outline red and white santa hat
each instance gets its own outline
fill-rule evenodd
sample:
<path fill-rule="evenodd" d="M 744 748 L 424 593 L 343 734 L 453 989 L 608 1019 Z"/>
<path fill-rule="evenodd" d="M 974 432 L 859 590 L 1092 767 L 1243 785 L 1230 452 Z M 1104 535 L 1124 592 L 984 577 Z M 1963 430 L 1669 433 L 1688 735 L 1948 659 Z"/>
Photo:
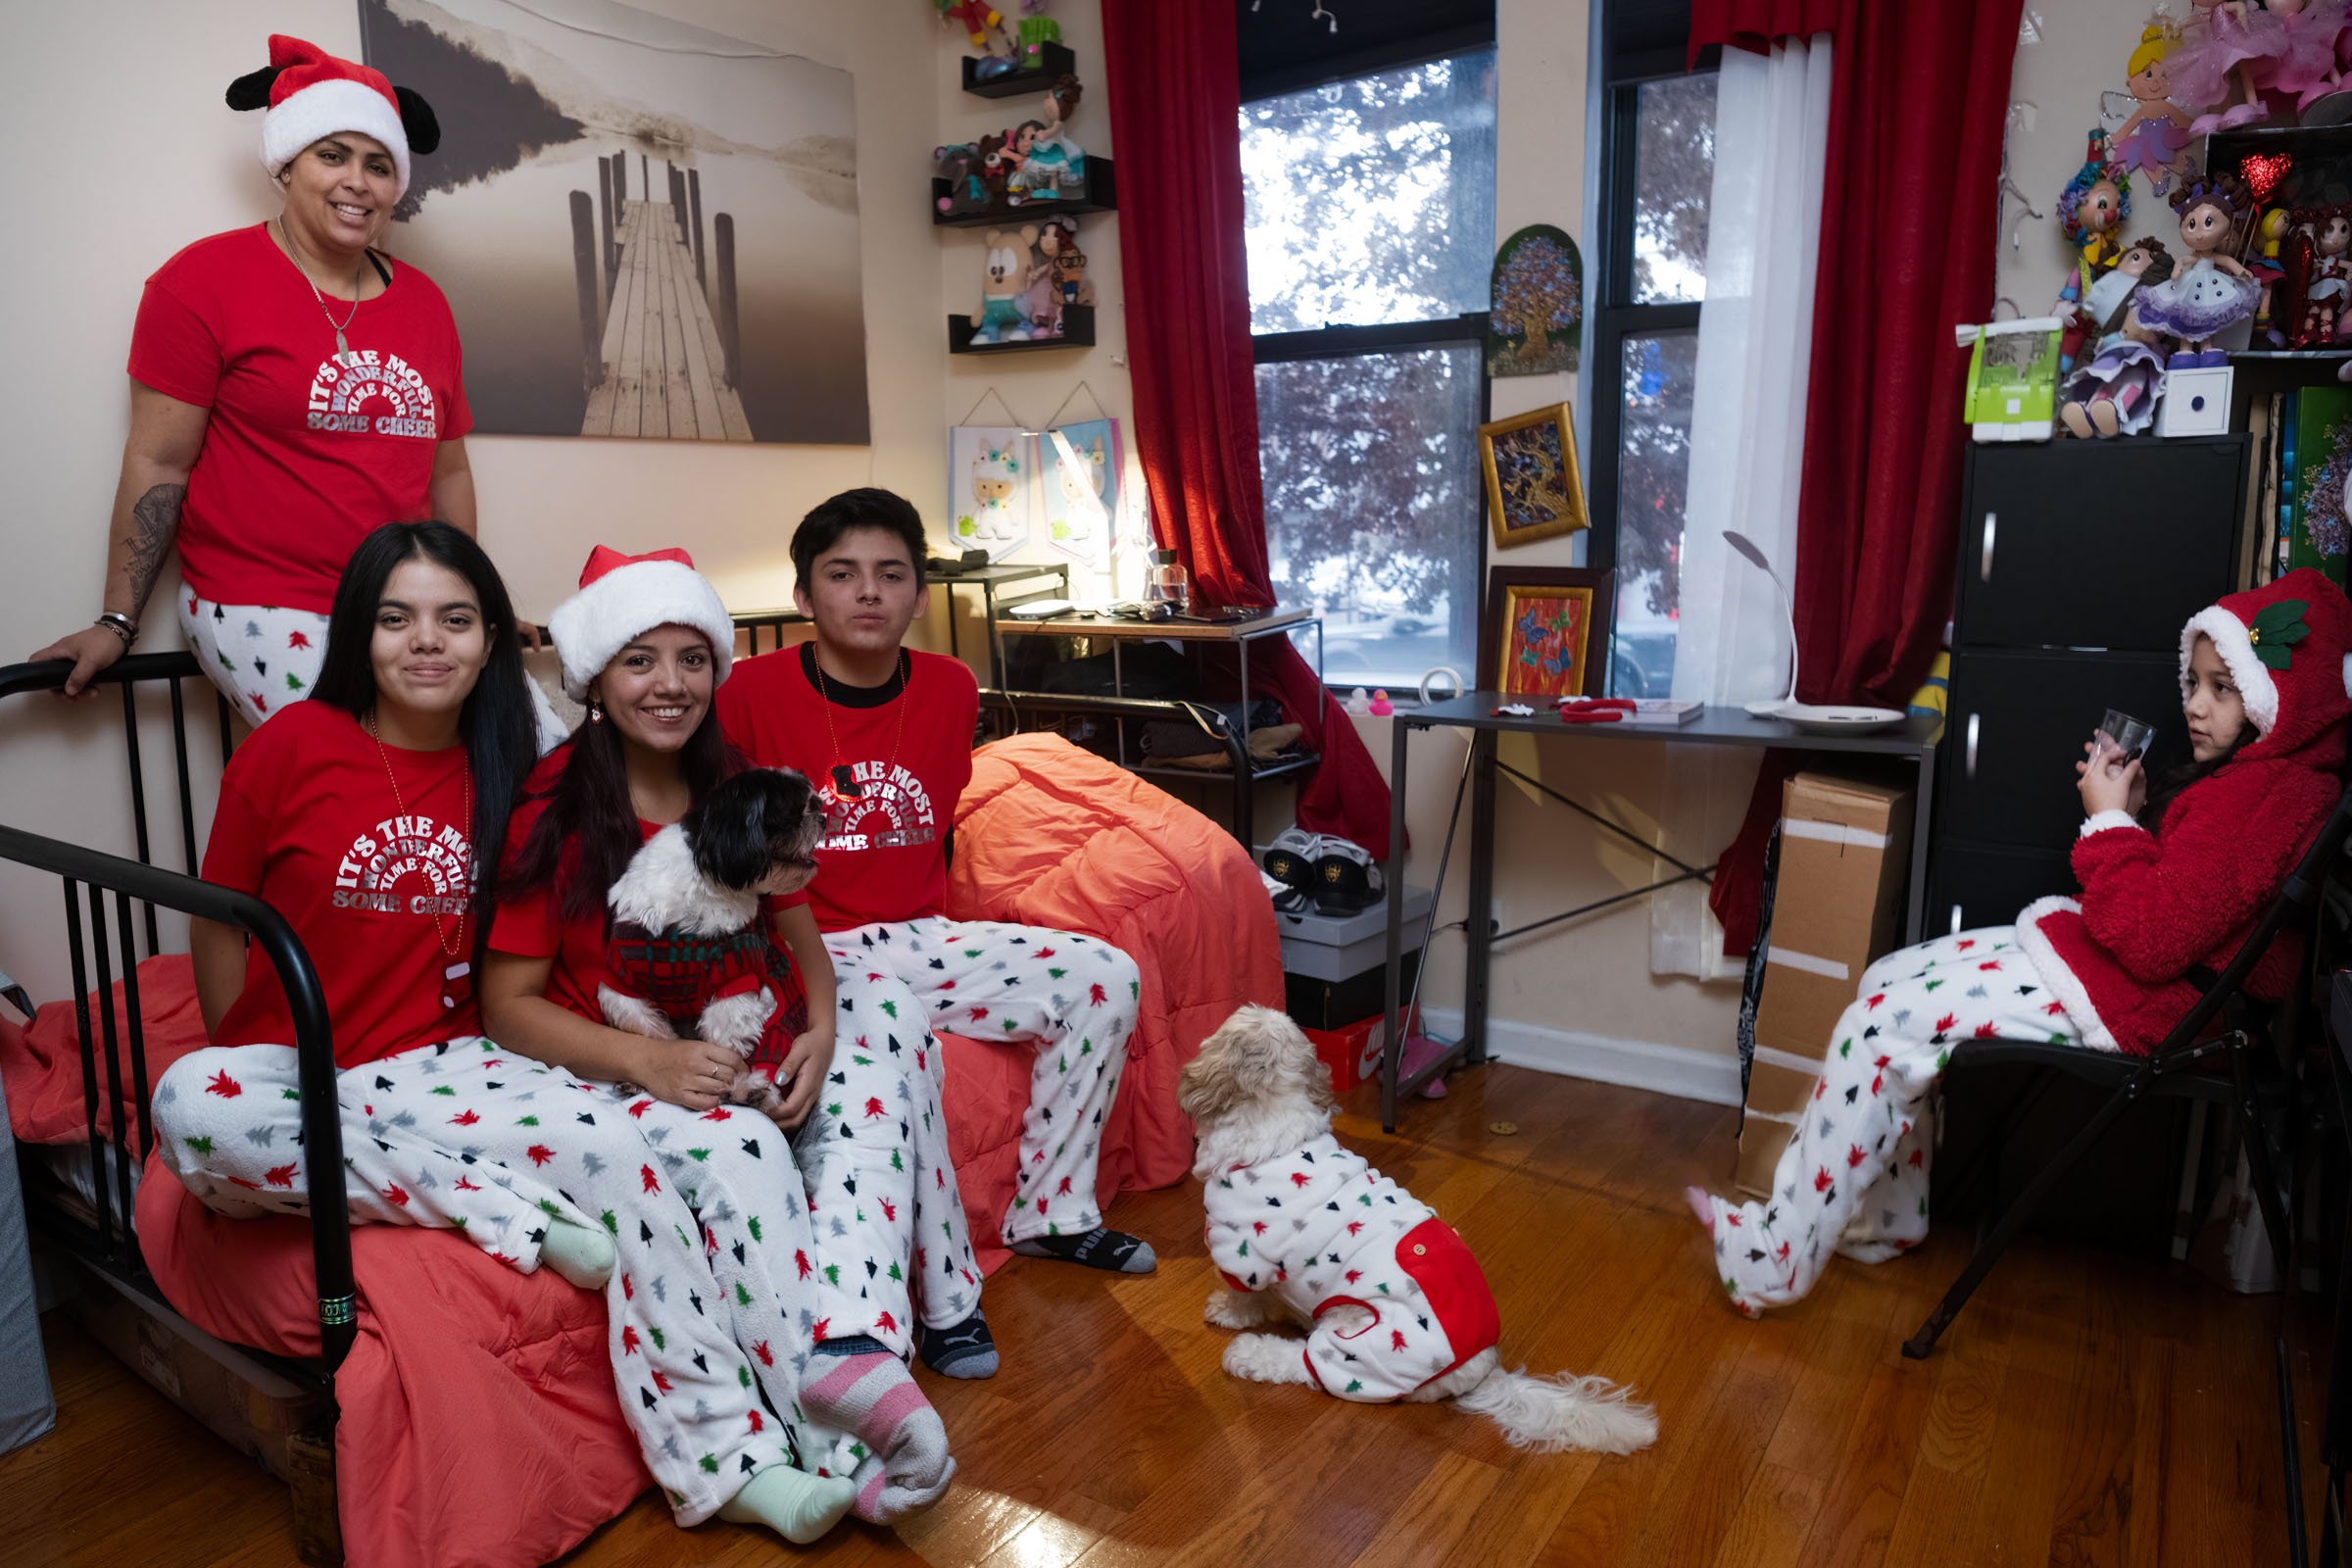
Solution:
<path fill-rule="evenodd" d="M 336 57 L 304 40 L 274 33 L 269 40 L 270 66 L 236 79 L 227 89 L 226 102 L 234 110 L 264 109 L 262 162 L 274 179 L 307 146 L 337 132 L 358 132 L 384 144 L 394 160 L 399 190 L 404 194 L 411 179 L 412 153 L 429 154 L 439 146 L 439 125 L 428 104 L 410 88 L 394 88 L 380 71 Z"/>
<path fill-rule="evenodd" d="M 2320 733 L 2352 718 L 2352 605 L 2340 587 L 2317 569 L 2294 570 L 2262 587 L 2227 597 L 2195 614 L 2182 629 L 2180 655 L 2181 678 L 2185 690 L 2193 645 L 2200 634 L 2210 638 L 2239 692 L 2248 720 L 2272 751 L 2293 750 Z"/>
<path fill-rule="evenodd" d="M 594 549 L 581 574 L 578 591 L 556 609 L 548 624 L 561 659 L 565 692 L 576 701 L 586 701 L 589 684 L 622 649 L 653 628 L 673 623 L 701 632 L 710 644 L 714 663 L 714 685 L 726 679 L 731 667 L 735 627 L 718 595 L 682 549 L 664 549 L 632 557 L 600 545 Z"/>

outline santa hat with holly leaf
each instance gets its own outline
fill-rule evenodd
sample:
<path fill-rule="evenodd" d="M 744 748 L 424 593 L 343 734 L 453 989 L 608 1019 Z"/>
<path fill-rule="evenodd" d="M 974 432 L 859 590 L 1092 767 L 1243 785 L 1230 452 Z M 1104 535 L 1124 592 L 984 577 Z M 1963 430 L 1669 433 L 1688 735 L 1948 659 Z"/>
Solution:
<path fill-rule="evenodd" d="M 715 589 L 695 567 L 687 551 L 671 548 L 631 557 L 599 545 L 594 549 L 582 572 L 578 591 L 556 609 L 548 624 L 561 658 L 565 692 L 575 701 L 585 701 L 589 684 L 623 648 L 658 626 L 674 623 L 702 633 L 710 647 L 715 684 L 726 680 L 732 660 L 735 627 Z"/>
<path fill-rule="evenodd" d="M 2179 660 L 2184 688 L 2195 642 L 2200 635 L 2210 639 L 2240 695 L 2247 718 L 2260 738 L 2247 747 L 2262 746 L 2265 755 L 2294 751 L 2352 717 L 2352 604 L 2334 581 L 2308 566 L 2292 571 L 2262 587 L 2224 598 L 2191 617 L 2182 629 Z"/>
<path fill-rule="evenodd" d="M 232 81 L 224 97 L 234 110 L 264 109 L 261 160 L 273 179 L 307 147 L 337 132 L 357 132 L 382 143 L 394 161 L 399 191 L 405 193 L 411 180 L 412 155 L 433 153 L 440 140 L 439 124 L 425 100 L 410 88 L 394 88 L 383 74 L 367 66 L 336 57 L 302 39 L 272 34 L 269 41 L 270 65 Z"/>

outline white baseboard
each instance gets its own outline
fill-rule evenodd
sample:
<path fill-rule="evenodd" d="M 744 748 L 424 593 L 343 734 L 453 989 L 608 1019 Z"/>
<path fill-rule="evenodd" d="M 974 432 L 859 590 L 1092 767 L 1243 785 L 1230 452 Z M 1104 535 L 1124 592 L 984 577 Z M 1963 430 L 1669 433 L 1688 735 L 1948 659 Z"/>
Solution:
<path fill-rule="evenodd" d="M 1559 1029 L 1514 1021 L 1490 1019 L 1488 1030 L 1491 1056 L 1513 1065 L 1721 1105 L 1737 1105 L 1741 1100 L 1738 1057 L 1658 1043 L 1616 1039 L 1581 1031 Z M 1442 1038 L 1459 1038 L 1463 1015 L 1459 1009 L 1424 1008 L 1424 1013 L 1435 1034 Z"/>

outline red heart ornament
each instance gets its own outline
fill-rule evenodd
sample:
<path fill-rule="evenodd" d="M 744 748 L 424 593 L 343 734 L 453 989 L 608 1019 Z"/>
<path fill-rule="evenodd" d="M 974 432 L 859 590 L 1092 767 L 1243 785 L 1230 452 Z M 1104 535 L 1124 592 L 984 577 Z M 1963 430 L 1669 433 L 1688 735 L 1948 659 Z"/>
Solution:
<path fill-rule="evenodd" d="M 2293 166 L 2292 154 L 2284 152 L 2268 154 L 2249 154 L 2241 159 L 2239 173 L 2247 182 L 2258 204 L 2267 202 L 2270 193 Z"/>

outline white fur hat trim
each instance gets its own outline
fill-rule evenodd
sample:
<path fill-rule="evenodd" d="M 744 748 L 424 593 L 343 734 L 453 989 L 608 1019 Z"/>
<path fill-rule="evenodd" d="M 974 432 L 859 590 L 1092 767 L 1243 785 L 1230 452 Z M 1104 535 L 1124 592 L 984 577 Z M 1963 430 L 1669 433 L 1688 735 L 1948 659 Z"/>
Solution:
<path fill-rule="evenodd" d="M 586 701 L 588 685 L 622 649 L 654 627 L 678 623 L 702 633 L 710 643 L 714 662 L 714 684 L 725 681 L 731 668 L 734 625 L 711 584 L 691 566 L 671 560 L 639 558 L 613 566 L 591 579 L 554 611 L 549 625 L 561 659 L 565 692 L 575 701 Z"/>
<path fill-rule="evenodd" d="M 2180 668 L 2182 690 L 2187 690 L 2191 653 L 2196 636 L 2201 632 L 2212 641 L 2241 697 L 2246 715 L 2258 733 L 2267 735 L 2278 719 L 2278 692 L 2271 673 L 2256 655 L 2245 625 L 2219 604 L 2201 610 L 2184 626 L 2180 640 Z M 2352 693 L 2352 675 L 2347 678 L 2347 690 Z M 2347 670 L 2352 672 L 2352 662 L 2347 662 Z"/>
<path fill-rule="evenodd" d="M 347 77 L 315 81 L 267 110 L 263 122 L 261 161 L 273 178 L 307 147 L 337 132 L 358 132 L 384 144 L 394 161 L 399 194 L 405 193 L 411 178 L 411 149 L 396 105 L 371 87 Z"/>

